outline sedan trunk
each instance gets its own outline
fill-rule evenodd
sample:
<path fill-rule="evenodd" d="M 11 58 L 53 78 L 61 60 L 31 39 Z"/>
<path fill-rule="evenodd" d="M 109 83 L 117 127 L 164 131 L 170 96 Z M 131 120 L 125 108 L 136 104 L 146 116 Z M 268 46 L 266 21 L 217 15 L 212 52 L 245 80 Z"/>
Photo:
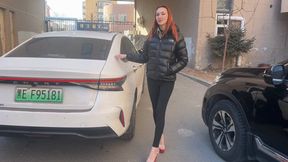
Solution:
<path fill-rule="evenodd" d="M 105 64 L 104 60 L 71 59 L 47 58 L 29 58 L 5 57 L 0 59 L 0 109 L 17 110 L 30 110 L 32 109 L 36 111 L 86 111 L 92 108 L 96 100 L 98 90 L 92 86 L 97 86 L 97 81 Z M 88 83 L 90 86 L 82 86 Z"/>

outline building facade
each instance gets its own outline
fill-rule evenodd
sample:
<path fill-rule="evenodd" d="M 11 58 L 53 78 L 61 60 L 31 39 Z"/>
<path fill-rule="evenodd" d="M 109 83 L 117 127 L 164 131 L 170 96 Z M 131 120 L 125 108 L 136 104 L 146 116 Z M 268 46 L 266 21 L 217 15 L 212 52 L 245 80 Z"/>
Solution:
<path fill-rule="evenodd" d="M 227 10 L 231 9 L 230 15 L 235 23 L 236 23 L 247 31 L 246 37 L 248 38 L 255 37 L 254 48 L 247 54 L 243 55 L 240 66 L 256 66 L 261 63 L 267 63 L 271 64 L 276 63 L 285 57 L 287 57 L 288 47 L 288 26 L 287 1 L 273 0 L 268 1 L 256 0 L 212 0 L 193 0 L 189 1 L 183 0 L 172 1 L 160 0 L 135 0 L 136 13 L 137 33 L 143 35 L 147 35 L 152 25 L 155 14 L 154 11 L 156 6 L 165 4 L 169 6 L 173 13 L 174 19 L 185 37 L 189 55 L 189 66 L 199 69 L 204 69 L 211 65 L 219 69 L 219 63 L 222 61 L 212 56 L 208 45 L 207 36 L 208 34 L 213 35 L 221 34 L 223 30 L 223 24 L 216 23 L 221 19 L 226 19 L 223 13 L 227 13 Z"/>
<path fill-rule="evenodd" d="M 4 54 L 20 43 L 24 41 L 37 33 L 40 33 L 44 31 L 45 5 L 45 0 L 27 0 L 23 1 L 15 0 L 1 0 L 0 3 L 0 55 Z"/>
<path fill-rule="evenodd" d="M 105 0 L 85 0 L 83 3 L 83 14 L 84 20 L 93 22 L 97 23 L 96 26 L 107 25 L 109 25 L 104 27 L 107 28 L 109 32 L 118 32 L 125 33 L 129 35 L 134 32 L 134 28 L 135 24 L 134 22 L 135 18 L 134 5 L 133 3 L 129 4 L 118 4 L 117 1 Z"/>
<path fill-rule="evenodd" d="M 97 10 L 97 4 L 98 0 L 85 0 L 83 3 L 83 19 L 86 20 L 96 20 L 98 16 L 97 13 L 98 13 Z"/>
<path fill-rule="evenodd" d="M 84 20 L 97 21 L 103 21 L 104 19 L 104 7 L 107 5 L 111 4 L 115 4 L 117 3 L 116 1 L 104 0 L 85 0 L 83 3 L 83 18 Z"/>
<path fill-rule="evenodd" d="M 129 31 L 133 30 L 134 20 L 134 4 L 109 4 L 104 6 L 104 21 L 107 22 L 115 22 L 110 24 L 110 29 L 113 31 L 118 32 Z"/>

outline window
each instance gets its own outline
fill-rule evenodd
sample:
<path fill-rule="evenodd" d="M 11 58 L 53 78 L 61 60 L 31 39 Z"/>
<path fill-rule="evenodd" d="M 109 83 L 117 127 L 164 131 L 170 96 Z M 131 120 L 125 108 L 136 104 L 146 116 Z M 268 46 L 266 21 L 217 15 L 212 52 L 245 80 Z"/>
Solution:
<path fill-rule="evenodd" d="M 104 2 L 99 2 L 98 6 L 99 8 L 103 8 L 104 6 Z"/>
<path fill-rule="evenodd" d="M 127 15 L 125 14 L 120 14 L 118 18 L 118 20 L 122 22 L 126 22 L 127 20 Z"/>
<path fill-rule="evenodd" d="M 103 22 L 104 16 L 103 18 L 103 14 L 98 14 L 98 20 L 102 20 Z"/>
<path fill-rule="evenodd" d="M 127 37 L 123 37 L 121 41 L 121 53 L 127 54 L 128 53 L 137 53 L 137 51 L 134 46 L 131 42 Z"/>
<path fill-rule="evenodd" d="M 217 13 L 231 13 L 233 4 L 233 0 L 217 0 Z"/>
<path fill-rule="evenodd" d="M 110 21 L 115 21 L 115 19 L 113 15 L 110 15 L 109 20 Z"/>
<path fill-rule="evenodd" d="M 217 17 L 216 24 L 216 28 L 215 35 L 222 35 L 224 34 L 224 30 L 226 26 L 227 28 L 229 24 L 229 18 L 230 20 L 230 25 L 233 25 L 242 29 L 244 29 L 244 19 L 243 17 L 235 16 L 230 16 L 229 14 L 225 14 L 221 13 L 220 15 L 218 12 Z"/>
<path fill-rule="evenodd" d="M 288 11 L 288 1 L 286 0 L 282 0 L 281 7 L 281 13 L 287 13 Z"/>
<path fill-rule="evenodd" d="M 52 58 L 61 58 L 82 59 L 87 59 L 106 60 L 111 47 L 111 40 L 94 39 L 88 38 L 64 37 L 49 37 L 47 38 L 35 38 L 27 42 L 23 45 L 13 51 L 5 57 L 29 57 Z M 64 47 L 70 47 L 68 48 L 62 48 Z"/>

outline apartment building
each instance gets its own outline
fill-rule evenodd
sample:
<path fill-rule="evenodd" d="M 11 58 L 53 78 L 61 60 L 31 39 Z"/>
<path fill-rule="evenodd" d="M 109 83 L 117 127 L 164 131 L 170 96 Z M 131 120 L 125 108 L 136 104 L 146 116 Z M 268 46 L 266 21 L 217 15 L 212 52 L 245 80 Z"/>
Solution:
<path fill-rule="evenodd" d="M 86 20 L 96 20 L 98 18 L 97 5 L 98 0 L 85 0 L 83 3 L 83 19 Z"/>
<path fill-rule="evenodd" d="M 113 31 L 117 32 L 130 31 L 130 32 L 135 28 L 133 28 L 135 16 L 134 11 L 134 4 L 108 4 L 104 6 L 104 14 L 103 14 L 105 23 L 106 22 L 112 22 L 114 23 L 110 23 L 110 29 Z"/>
<path fill-rule="evenodd" d="M 133 3 L 128 4 L 122 3 L 117 3 L 117 1 L 105 0 L 85 0 L 83 3 L 83 14 L 84 20 L 89 21 L 95 21 L 89 23 L 91 27 L 95 26 L 94 30 L 97 30 L 97 26 L 105 28 L 105 31 L 116 32 L 120 32 L 124 33 L 129 34 L 133 33 L 134 29 L 134 22 L 135 18 L 134 5 Z"/>
<path fill-rule="evenodd" d="M 85 20 L 96 21 L 103 21 L 104 19 L 104 6 L 110 4 L 114 4 L 118 3 L 116 1 L 104 0 L 85 0 L 83 3 L 83 19 Z"/>
<path fill-rule="evenodd" d="M 207 34 L 215 35 L 223 33 L 223 24 L 219 23 L 219 20 L 227 20 L 228 16 L 232 18 L 232 21 L 247 31 L 246 37 L 248 38 L 255 37 L 254 47 L 248 54 L 244 54 L 241 59 L 240 66 L 256 66 L 261 63 L 276 63 L 286 57 L 287 59 L 288 47 L 288 4 L 287 0 L 219 0 L 176 0 L 178 1 L 170 0 L 135 0 L 137 30 L 137 34 L 146 35 L 149 31 L 152 25 L 154 17 L 154 11 L 156 6 L 166 4 L 172 9 L 174 19 L 180 28 L 185 37 L 189 55 L 189 66 L 199 69 L 204 69 L 211 65 L 219 69 L 222 59 L 213 57 L 208 46 Z M 229 21 L 221 21 L 227 23 Z"/>
<path fill-rule="evenodd" d="M 1 0 L 0 3 L 0 55 L 4 54 L 20 43 L 31 37 L 33 34 L 40 33 L 44 31 L 45 6 L 45 0 L 27 0 L 23 1 L 15 0 Z"/>

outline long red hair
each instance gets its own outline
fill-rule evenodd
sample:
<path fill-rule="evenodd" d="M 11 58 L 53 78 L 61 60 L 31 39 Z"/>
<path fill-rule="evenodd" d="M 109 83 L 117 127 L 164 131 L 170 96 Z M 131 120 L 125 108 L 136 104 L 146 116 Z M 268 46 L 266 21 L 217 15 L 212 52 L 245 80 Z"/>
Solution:
<path fill-rule="evenodd" d="M 176 40 L 174 41 L 178 41 L 179 35 L 178 37 L 177 27 L 174 21 L 173 20 L 172 12 L 171 11 L 169 7 L 165 5 L 163 5 L 156 7 L 155 11 L 154 22 L 154 23 L 150 32 L 149 33 L 148 37 L 150 40 L 157 31 L 158 25 L 158 24 L 156 20 L 156 11 L 160 8 L 164 8 L 166 9 L 168 13 L 168 17 L 166 25 L 165 31 L 163 31 L 163 35 L 166 35 L 167 34 L 169 30 L 171 30 L 173 38 Z"/>

